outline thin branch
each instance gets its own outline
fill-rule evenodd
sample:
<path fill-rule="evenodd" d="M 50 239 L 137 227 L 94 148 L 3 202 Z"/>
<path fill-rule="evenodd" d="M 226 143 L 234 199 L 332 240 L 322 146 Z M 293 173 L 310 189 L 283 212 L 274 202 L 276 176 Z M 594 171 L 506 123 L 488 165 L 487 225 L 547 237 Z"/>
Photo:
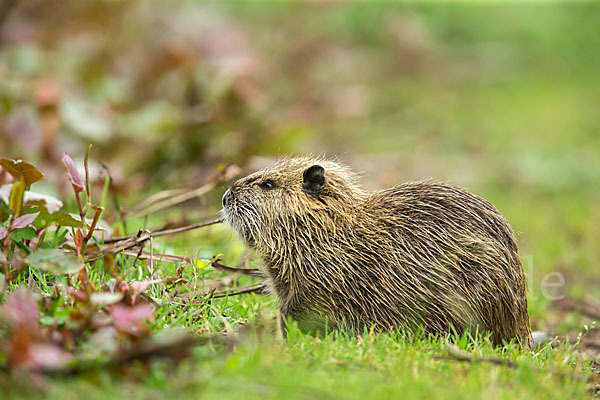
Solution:
<path fill-rule="evenodd" d="M 231 267 L 220 263 L 220 259 L 216 259 L 211 262 L 211 264 L 215 269 L 227 272 L 240 274 L 243 275 L 255 277 L 265 278 L 264 273 L 257 269 L 239 268 Z"/>
<path fill-rule="evenodd" d="M 151 195 L 144 200 L 140 203 L 135 206 L 131 211 L 134 214 L 150 206 L 154 203 L 179 195 L 185 192 L 183 189 L 167 189 L 169 190 L 164 190 Z"/>
<path fill-rule="evenodd" d="M 261 282 L 256 284 L 240 287 L 235 290 L 228 290 L 217 292 L 213 292 L 210 298 L 213 299 L 228 297 L 249 293 L 256 293 L 263 294 L 267 286 L 265 282 Z"/>
<path fill-rule="evenodd" d="M 487 363 L 517 369 L 522 367 L 531 369 L 533 371 L 541 373 L 548 373 L 563 378 L 573 379 L 585 381 L 589 381 L 593 380 L 593 376 L 587 376 L 580 374 L 573 374 L 553 369 L 544 369 L 534 366 L 524 366 L 512 360 L 495 357 L 480 357 L 474 356 L 460 349 L 455 345 L 451 345 L 447 347 L 448 355 L 444 356 L 440 355 L 435 355 L 431 358 L 438 360 L 442 360 L 462 362 Z"/>
<path fill-rule="evenodd" d="M 163 209 L 168 208 L 173 206 L 201 196 L 207 193 L 211 190 L 216 186 L 218 182 L 211 182 L 191 191 L 180 194 L 173 197 L 162 200 L 148 206 L 148 207 L 137 212 L 134 212 L 129 216 L 134 217 L 139 217 L 148 215 L 154 213 Z"/>
<path fill-rule="evenodd" d="M 173 263 L 187 263 L 191 264 L 193 260 L 189 257 L 186 257 L 153 252 L 137 251 L 129 249 L 123 251 L 124 254 L 130 256 L 134 256 L 140 259 L 150 259 L 154 261 L 159 261 Z"/>
<path fill-rule="evenodd" d="M 600 303 L 596 300 L 591 298 L 589 299 L 576 300 L 568 298 L 561 298 L 563 299 L 556 300 L 553 304 L 553 306 L 559 309 L 567 311 L 577 311 L 586 316 L 590 318 L 600 320 Z"/>
<path fill-rule="evenodd" d="M 455 345 L 451 345 L 447 348 L 449 355 L 447 356 L 433 356 L 434 359 L 441 360 L 449 360 L 465 362 L 470 362 L 491 363 L 496 365 L 500 365 L 505 366 L 512 368 L 517 368 L 519 365 L 515 362 L 511 360 L 494 357 L 477 357 L 470 354 L 460 349 Z"/>
<path fill-rule="evenodd" d="M 112 246 L 109 246 L 101 250 L 87 255 L 85 262 L 91 262 L 99 259 L 105 257 L 103 256 L 109 253 L 113 253 L 116 254 L 128 249 L 138 246 L 142 244 L 146 241 L 150 239 L 150 234 L 141 230 L 135 236 L 129 237 Z"/>
<path fill-rule="evenodd" d="M 224 222 L 222 218 L 218 219 L 212 220 L 207 222 L 196 224 L 183 227 L 160 231 L 152 232 L 148 234 L 148 238 L 153 237 L 158 237 L 173 234 L 179 233 L 208 226 Z M 116 237 L 105 239 L 103 243 L 108 244 L 124 241 L 138 237 L 139 233 L 135 235 Z"/>
<path fill-rule="evenodd" d="M 225 171 L 214 178 L 209 182 L 198 188 L 187 192 L 175 194 L 174 196 L 165 198 L 159 194 L 157 197 L 159 200 L 152 204 L 150 204 L 146 201 L 142 203 L 144 207 L 140 206 L 135 208 L 131 215 L 133 217 L 145 216 L 166 208 L 169 208 L 179 204 L 183 203 L 192 199 L 200 197 L 207 193 L 224 181 L 232 179 L 240 173 L 239 167 L 232 165 L 225 170 Z"/>

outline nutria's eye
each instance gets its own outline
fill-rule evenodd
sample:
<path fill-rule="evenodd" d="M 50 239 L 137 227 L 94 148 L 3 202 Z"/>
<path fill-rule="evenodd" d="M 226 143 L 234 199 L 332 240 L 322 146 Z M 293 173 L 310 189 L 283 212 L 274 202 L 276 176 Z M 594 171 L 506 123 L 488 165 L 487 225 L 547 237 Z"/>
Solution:
<path fill-rule="evenodd" d="M 264 190 L 270 190 L 274 188 L 275 188 L 275 183 L 271 180 L 265 180 L 259 184 L 259 187 Z"/>

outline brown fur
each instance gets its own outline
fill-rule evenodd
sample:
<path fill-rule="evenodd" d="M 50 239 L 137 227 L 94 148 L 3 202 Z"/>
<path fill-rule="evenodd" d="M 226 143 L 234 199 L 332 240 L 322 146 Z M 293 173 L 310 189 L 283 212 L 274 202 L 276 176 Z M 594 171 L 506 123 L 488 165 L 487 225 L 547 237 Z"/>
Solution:
<path fill-rule="evenodd" d="M 281 313 L 297 321 L 301 329 L 344 328 L 357 332 L 373 326 L 379 330 L 391 330 L 401 327 L 413 332 L 421 327 L 431 334 L 472 331 L 489 332 L 495 345 L 515 339 L 526 345 L 531 340 L 526 294 L 526 283 L 513 232 L 505 218 L 488 202 L 464 190 L 445 183 L 429 181 L 413 182 L 370 193 L 361 189 L 351 171 L 337 162 L 311 158 L 287 158 L 238 181 L 225 193 L 223 215 L 243 240 L 263 258 L 272 289 L 279 301 Z M 325 186 L 319 193 L 307 193 L 303 190 L 303 173 L 314 164 L 324 168 Z M 259 185 L 269 179 L 276 187 L 264 189 Z"/>

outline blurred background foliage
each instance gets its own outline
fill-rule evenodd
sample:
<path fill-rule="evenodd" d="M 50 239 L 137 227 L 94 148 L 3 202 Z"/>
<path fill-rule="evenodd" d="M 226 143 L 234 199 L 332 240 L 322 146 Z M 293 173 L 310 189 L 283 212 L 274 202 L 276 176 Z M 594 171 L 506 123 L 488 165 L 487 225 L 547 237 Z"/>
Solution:
<path fill-rule="evenodd" d="M 161 1 L 3 0 L 0 4 L 0 151 L 5 157 L 23 158 L 37 165 L 47 176 L 36 190 L 54 193 L 56 185 L 66 186 L 60 158 L 65 149 L 81 161 L 89 143 L 94 145 L 93 157 L 109 166 L 118 190 L 138 200 L 147 195 L 149 188 L 195 187 L 232 162 L 253 168 L 286 153 L 311 153 L 337 156 L 365 174 L 362 182 L 372 190 L 411 179 L 437 177 L 467 187 L 496 204 L 517 229 L 523 253 L 536 263 L 530 275 L 532 317 L 543 324 L 551 323 L 543 311 L 548 302 L 539 292 L 544 273 L 556 270 L 566 276 L 566 291 L 574 295 L 599 294 L 600 178 L 600 29 L 600 6 L 593 3 L 508 5 L 414 4 L 353 2 Z M 216 211 L 220 192 L 209 202 Z"/>

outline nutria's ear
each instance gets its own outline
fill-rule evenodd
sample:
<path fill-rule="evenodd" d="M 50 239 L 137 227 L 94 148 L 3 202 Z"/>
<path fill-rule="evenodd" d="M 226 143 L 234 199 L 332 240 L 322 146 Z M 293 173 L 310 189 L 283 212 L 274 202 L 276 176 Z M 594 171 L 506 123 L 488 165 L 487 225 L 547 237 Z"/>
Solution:
<path fill-rule="evenodd" d="M 324 168 L 319 165 L 313 165 L 304 171 L 303 176 L 303 186 L 302 190 L 306 193 L 313 194 L 319 193 L 325 189 L 325 185 Z"/>

